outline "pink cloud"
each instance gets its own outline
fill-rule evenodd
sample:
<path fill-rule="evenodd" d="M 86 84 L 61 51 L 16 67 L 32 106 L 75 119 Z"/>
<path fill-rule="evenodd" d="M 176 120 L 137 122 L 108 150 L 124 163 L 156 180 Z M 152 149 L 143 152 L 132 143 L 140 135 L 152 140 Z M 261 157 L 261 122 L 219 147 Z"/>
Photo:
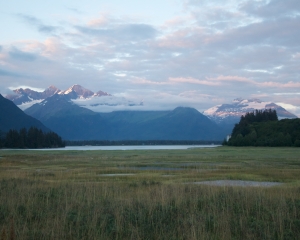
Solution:
<path fill-rule="evenodd" d="M 271 82 L 267 82 L 257 83 L 257 85 L 265 87 L 269 87 L 284 88 L 300 88 L 300 82 L 293 82 L 292 81 L 285 83 Z"/>
<path fill-rule="evenodd" d="M 203 85 L 212 86 L 220 86 L 224 85 L 221 83 L 226 82 L 235 82 L 251 84 L 261 87 L 265 87 L 286 88 L 300 88 L 300 82 L 292 82 L 292 81 L 285 83 L 271 82 L 273 81 L 265 82 L 259 82 L 249 79 L 245 77 L 237 76 L 226 76 L 220 75 L 222 76 L 215 77 L 213 78 L 209 77 L 204 80 L 201 80 L 193 78 L 186 78 L 182 77 L 176 78 L 169 78 L 169 81 L 173 83 L 187 83 Z"/>
<path fill-rule="evenodd" d="M 34 41 L 20 41 L 18 44 L 23 51 L 31 53 L 37 53 L 44 57 L 54 59 L 60 59 L 60 61 L 63 57 L 67 56 L 67 48 L 58 38 L 52 37 L 51 38 L 47 38 L 44 42 Z"/>
<path fill-rule="evenodd" d="M 0 53 L 0 64 L 1 64 L 5 65 L 6 63 L 7 62 L 3 61 L 7 59 L 7 54 L 3 53 Z"/>
<path fill-rule="evenodd" d="M 211 79 L 204 80 L 200 80 L 193 78 L 186 78 L 181 77 L 177 78 L 169 78 L 169 81 L 175 83 L 188 83 L 204 85 L 212 86 L 216 86 L 220 85 L 219 83 L 209 80 Z"/>
<path fill-rule="evenodd" d="M 171 83 L 167 82 L 157 82 L 149 80 L 142 78 L 133 78 L 135 79 L 131 80 L 131 83 L 135 84 L 139 84 L 154 85 L 166 85 Z"/>
<path fill-rule="evenodd" d="M 189 21 L 190 19 L 186 17 L 178 17 L 180 16 L 176 17 L 166 21 L 163 26 L 163 28 L 177 28 L 181 26 L 182 26 L 187 23 L 188 19 Z"/>
<path fill-rule="evenodd" d="M 297 54 L 291 55 L 294 57 L 292 58 L 299 59 L 300 57 L 300 52 L 295 53 Z"/>
<path fill-rule="evenodd" d="M 193 48 L 203 41 L 200 39 L 204 39 L 205 33 L 203 28 L 196 27 L 198 28 L 181 28 L 181 29 L 168 34 L 161 38 L 157 40 L 157 45 L 162 48 Z"/>
<path fill-rule="evenodd" d="M 102 14 L 99 18 L 90 20 L 87 24 L 88 26 L 93 27 L 98 27 L 103 26 L 108 24 L 110 20 L 106 15 L 105 13 L 103 16 Z"/>
<path fill-rule="evenodd" d="M 219 76 L 215 78 L 207 78 L 208 80 L 215 81 L 221 81 L 219 82 L 225 81 L 238 82 L 251 83 L 255 83 L 254 81 L 244 77 L 236 76 L 226 76 L 220 75 L 222 76 Z"/>

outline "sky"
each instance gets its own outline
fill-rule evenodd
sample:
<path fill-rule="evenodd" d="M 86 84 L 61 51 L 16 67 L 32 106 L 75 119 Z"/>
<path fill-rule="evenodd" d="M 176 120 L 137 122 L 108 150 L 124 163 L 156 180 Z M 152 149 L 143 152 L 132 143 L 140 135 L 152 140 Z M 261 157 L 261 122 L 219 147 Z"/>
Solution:
<path fill-rule="evenodd" d="M 229 103 L 236 98 L 257 98 L 263 101 L 271 101 L 279 104 L 300 117 L 300 0 L 294 0 L 127 0 L 112 0 L 108 1 L 98 0 L 57 0 L 47 1 L 29 0 L 25 1 L 15 0 L 0 0 L 0 93 L 4 95 L 19 87 L 26 87 L 44 90 L 52 84 L 63 91 L 76 83 L 95 92 L 101 90 L 132 102 L 143 102 L 145 110 L 173 109 L 178 106 L 187 106 L 196 108 L 201 112 L 218 104 Z"/>

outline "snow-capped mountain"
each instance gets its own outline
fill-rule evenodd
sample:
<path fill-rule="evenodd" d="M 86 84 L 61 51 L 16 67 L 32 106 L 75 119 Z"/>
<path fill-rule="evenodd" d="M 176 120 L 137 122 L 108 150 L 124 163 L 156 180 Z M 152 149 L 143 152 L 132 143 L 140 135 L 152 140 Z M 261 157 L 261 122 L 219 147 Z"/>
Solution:
<path fill-rule="evenodd" d="M 261 101 L 258 99 L 248 99 L 250 100 L 245 99 L 237 98 L 239 99 L 234 99 L 232 103 L 230 104 L 224 104 L 215 106 L 204 111 L 204 114 L 213 120 L 218 123 L 228 120 L 233 120 L 237 119 L 237 121 L 239 120 L 241 116 L 248 112 L 251 112 L 257 110 L 272 109 L 276 110 L 279 119 L 288 118 L 297 118 L 297 116 L 296 116 L 280 106 L 274 103 L 270 102 L 265 102 Z"/>
<path fill-rule="evenodd" d="M 59 90 L 57 87 L 51 86 L 42 92 L 38 92 L 34 90 L 26 88 L 26 89 L 21 88 L 13 90 L 14 94 L 5 96 L 14 102 L 20 109 L 24 110 L 38 103 L 43 105 L 47 102 L 47 98 L 54 96 L 56 94 L 60 96 L 64 96 L 69 101 L 81 107 L 89 109 L 95 112 L 109 112 L 113 110 L 118 110 L 134 106 L 142 106 L 144 102 L 133 100 L 129 100 L 123 97 L 112 96 L 112 95 L 106 92 L 99 90 L 101 91 L 94 92 L 83 87 L 77 84 L 76 84 L 65 90 Z"/>
<path fill-rule="evenodd" d="M 270 102 L 264 102 L 257 99 L 248 99 L 250 100 L 245 99 L 237 98 L 239 99 L 234 99 L 232 103 L 228 104 L 223 104 L 212 107 L 203 112 L 204 116 L 205 115 L 215 122 L 224 129 L 230 134 L 235 124 L 239 122 L 241 116 L 248 112 L 252 112 L 256 110 L 272 109 L 276 110 L 279 119 L 288 118 L 297 118 L 297 116 L 289 112 L 282 107 L 274 103 Z"/>
<path fill-rule="evenodd" d="M 25 89 L 21 88 L 13 90 L 14 94 L 7 95 L 6 98 L 12 101 L 17 105 L 21 105 L 25 103 L 34 102 L 34 103 L 39 102 L 55 94 L 56 93 L 60 92 L 60 90 L 54 86 L 50 86 L 42 92 L 40 92 L 27 88 Z"/>
<path fill-rule="evenodd" d="M 57 94 L 62 94 L 70 96 L 71 99 L 76 99 L 80 98 L 81 99 L 85 99 L 90 98 L 94 96 L 98 97 L 101 96 L 111 96 L 111 95 L 105 92 L 101 91 L 99 91 L 95 93 L 77 84 L 74 85 L 68 89 L 64 91 L 61 91 Z"/>
<path fill-rule="evenodd" d="M 23 110 L 24 110 L 36 103 L 40 103 L 41 102 L 47 98 L 52 96 L 55 94 L 63 95 L 67 96 L 70 100 L 81 99 L 89 99 L 94 97 L 111 96 L 111 95 L 105 92 L 101 91 L 99 91 L 95 93 L 77 84 L 76 84 L 66 90 L 63 91 L 59 89 L 54 86 L 51 86 L 46 89 L 42 92 L 40 92 L 27 88 L 25 89 L 21 88 L 13 90 L 14 94 L 7 95 L 6 98 L 14 102 L 17 106 Z"/>

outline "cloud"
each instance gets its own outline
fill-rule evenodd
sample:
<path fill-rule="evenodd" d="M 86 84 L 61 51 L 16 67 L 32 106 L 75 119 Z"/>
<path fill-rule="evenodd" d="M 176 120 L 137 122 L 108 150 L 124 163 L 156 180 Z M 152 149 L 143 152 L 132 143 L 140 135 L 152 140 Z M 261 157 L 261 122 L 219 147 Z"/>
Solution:
<path fill-rule="evenodd" d="M 289 88 L 293 89 L 296 88 L 300 88 L 300 82 L 293 82 L 291 81 L 286 83 L 270 82 L 268 82 L 256 83 L 260 86 L 266 87 L 283 88 Z"/>
<path fill-rule="evenodd" d="M 287 0 L 283 1 L 279 0 L 263 1 L 250 1 L 248 0 L 241 4 L 241 8 L 240 9 L 248 13 L 249 14 L 255 15 L 264 18 L 270 18 L 289 17 L 293 17 L 296 15 L 300 13 L 300 2 L 297 0 Z"/>
<path fill-rule="evenodd" d="M 20 86 L 16 86 L 12 87 L 12 86 L 7 89 L 10 89 L 12 91 L 19 88 L 26 89 L 30 89 L 38 92 L 42 92 L 46 89 L 38 88 L 34 87 L 25 85 L 18 85 Z"/>
<path fill-rule="evenodd" d="M 133 80 L 130 82 L 134 84 L 138 84 L 153 85 L 166 85 L 170 83 L 165 82 L 158 82 L 152 81 L 145 79 L 137 78 Z"/>
<path fill-rule="evenodd" d="M 99 13 L 95 16 L 82 13 L 82 18 L 71 21 L 67 15 L 65 19 L 51 19 L 56 24 L 46 25 L 50 21 L 30 15 L 19 14 L 19 18 L 41 33 L 50 33 L 51 37 L 41 40 L 21 40 L 4 44 L 0 42 L 0 58 L 1 76 L 13 85 L 25 85 L 44 87 L 53 84 L 62 89 L 67 88 L 76 83 L 92 90 L 104 90 L 116 96 L 132 97 L 137 102 L 144 98 L 144 109 L 170 109 L 180 104 L 197 107 L 199 109 L 226 102 L 240 96 L 244 98 L 258 96 L 279 102 L 289 101 L 295 105 L 299 96 L 292 93 L 299 87 L 300 34 L 296 30 L 300 28 L 299 2 L 295 0 L 250 1 L 246 0 L 212 1 L 182 0 L 186 8 L 160 25 L 151 25 L 147 19 L 124 17 L 117 16 L 112 13 Z M 34 72 L 35 78 L 26 78 L 26 83 L 21 83 L 18 77 L 11 77 L 16 72 L 30 77 Z M 285 95 L 274 95 L 275 91 L 289 93 Z M 77 13 L 76 8 L 67 10 Z"/>
<path fill-rule="evenodd" d="M 93 19 L 91 20 L 86 24 L 90 27 L 95 27 L 93 28 L 98 27 L 105 26 L 112 23 L 113 22 L 115 22 L 115 20 L 111 18 L 111 17 L 106 14 L 101 14 L 101 16 L 96 19 Z"/>
<path fill-rule="evenodd" d="M 76 26 L 75 28 L 80 32 L 84 34 L 91 35 L 91 36 L 102 37 L 110 39 L 114 39 L 120 41 L 120 40 L 124 41 L 136 41 L 154 38 L 157 35 L 158 31 L 153 27 L 149 25 L 145 24 L 120 24 L 116 26 L 111 26 L 108 28 L 97 28 L 85 26 Z"/>
<path fill-rule="evenodd" d="M 1 76 L 16 77 L 18 78 L 23 76 L 19 74 L 18 73 L 5 70 L 1 69 L 0 70 L 0 76 Z"/>
<path fill-rule="evenodd" d="M 22 14 L 18 14 L 17 16 L 29 24 L 35 27 L 36 27 L 39 32 L 51 34 L 56 32 L 58 29 L 59 28 L 55 26 L 47 25 L 43 24 L 43 22 L 37 18 L 33 16 L 29 15 Z"/>
<path fill-rule="evenodd" d="M 169 81 L 175 83 L 181 83 L 185 84 L 186 83 L 197 84 L 211 86 L 216 86 L 220 85 L 219 83 L 212 81 L 210 81 L 214 79 L 200 80 L 193 78 L 170 78 Z"/>
<path fill-rule="evenodd" d="M 170 82 L 186 84 L 186 83 L 193 84 L 197 84 L 210 86 L 221 87 L 225 85 L 221 83 L 227 82 L 231 82 L 234 84 L 238 83 L 255 85 L 259 87 L 272 88 L 292 88 L 292 89 L 296 88 L 300 88 L 300 82 L 293 82 L 291 81 L 286 83 L 276 82 L 257 82 L 253 80 L 244 77 L 236 76 L 217 76 L 219 77 L 211 78 L 207 78 L 204 80 L 200 80 L 192 78 L 170 78 L 169 80 Z"/>
<path fill-rule="evenodd" d="M 82 14 L 83 12 L 77 8 L 71 7 L 66 7 L 66 9 L 74 13 L 78 14 Z"/>
<path fill-rule="evenodd" d="M 53 26 L 45 25 L 41 25 L 38 27 L 38 31 L 47 33 L 51 33 L 55 32 L 57 28 Z"/>
<path fill-rule="evenodd" d="M 288 111 L 296 115 L 296 116 L 300 117 L 300 107 L 299 105 L 297 106 L 290 104 L 279 102 L 276 103 L 276 104 L 282 107 Z"/>
<path fill-rule="evenodd" d="M 289 95 L 287 96 L 294 95 L 300 95 L 300 92 L 290 92 L 288 93 L 274 93 L 274 95 L 282 96 Z"/>
<path fill-rule="evenodd" d="M 201 111 L 203 110 L 203 104 L 200 102 L 207 101 L 212 101 L 213 97 L 210 95 L 201 94 L 196 91 L 181 92 L 180 94 L 175 94 L 164 92 L 152 91 L 148 91 L 140 92 L 134 91 L 132 95 L 124 94 L 120 94 L 117 96 L 110 96 L 94 97 L 87 99 L 83 99 L 73 100 L 73 102 L 79 105 L 87 108 L 93 111 L 98 112 L 108 112 L 124 110 L 143 111 L 162 110 L 172 110 L 179 106 L 188 107 L 193 107 Z"/>
<path fill-rule="evenodd" d="M 31 62 L 35 60 L 36 60 L 37 56 L 34 54 L 22 51 L 14 47 L 10 52 L 9 50 L 9 54 L 11 58 L 22 61 L 27 61 Z"/>

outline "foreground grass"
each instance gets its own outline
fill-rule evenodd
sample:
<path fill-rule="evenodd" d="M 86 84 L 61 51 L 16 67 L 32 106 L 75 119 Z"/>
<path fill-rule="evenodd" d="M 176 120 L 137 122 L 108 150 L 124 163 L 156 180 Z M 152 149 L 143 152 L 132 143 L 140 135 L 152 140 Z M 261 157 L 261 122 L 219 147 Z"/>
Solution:
<path fill-rule="evenodd" d="M 300 149 L 294 148 L 232 148 L 223 147 L 214 149 L 206 149 L 143 151 L 93 151 L 89 152 L 29 151 L 0 151 L 0 239 L 298 239 L 300 232 Z M 282 186 L 269 188 L 254 188 L 199 186 L 191 183 L 198 180 L 233 179 L 285 182 Z M 136 175 L 122 176 L 110 176 L 101 174 L 130 173 Z"/>

